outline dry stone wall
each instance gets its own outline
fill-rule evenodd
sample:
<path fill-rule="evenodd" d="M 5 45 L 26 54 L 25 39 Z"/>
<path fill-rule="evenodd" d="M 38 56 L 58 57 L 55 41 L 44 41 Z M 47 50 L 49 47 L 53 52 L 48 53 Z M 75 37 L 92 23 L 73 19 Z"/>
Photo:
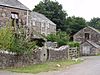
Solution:
<path fill-rule="evenodd" d="M 18 55 L 12 54 L 0 53 L 0 68 L 14 67 L 23 67 L 28 65 L 41 63 L 40 58 L 40 51 L 36 51 L 38 52 L 33 52 L 32 55 Z"/>
<path fill-rule="evenodd" d="M 50 61 L 60 60 L 64 60 L 68 58 L 68 47 L 64 48 L 66 49 L 59 50 L 49 49 L 47 51 L 48 54 L 47 59 Z"/>

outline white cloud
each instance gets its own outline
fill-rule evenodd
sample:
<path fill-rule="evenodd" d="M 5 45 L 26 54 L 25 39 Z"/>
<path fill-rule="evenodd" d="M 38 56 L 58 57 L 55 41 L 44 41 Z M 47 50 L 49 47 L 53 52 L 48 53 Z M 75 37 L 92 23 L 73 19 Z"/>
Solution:
<path fill-rule="evenodd" d="M 100 9 L 99 11 L 100 4 L 100 0 L 56 0 L 57 1 L 61 4 L 62 4 L 64 9 L 68 14 L 69 16 L 73 16 L 73 15 L 82 17 L 86 19 L 87 20 L 89 20 L 94 17 L 100 17 Z M 29 8 L 32 9 L 33 9 L 35 5 L 36 5 L 41 1 L 43 0 L 18 0 L 20 1 Z M 52 0 L 54 1 L 56 1 L 54 0 Z"/>

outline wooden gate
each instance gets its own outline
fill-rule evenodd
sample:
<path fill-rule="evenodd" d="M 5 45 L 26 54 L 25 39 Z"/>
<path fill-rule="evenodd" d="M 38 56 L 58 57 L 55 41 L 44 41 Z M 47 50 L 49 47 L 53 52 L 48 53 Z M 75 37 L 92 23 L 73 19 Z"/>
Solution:
<path fill-rule="evenodd" d="M 79 56 L 79 52 L 77 47 L 72 47 L 68 49 L 68 59 L 69 59 L 72 58 L 70 59 L 74 58 L 78 58 Z"/>

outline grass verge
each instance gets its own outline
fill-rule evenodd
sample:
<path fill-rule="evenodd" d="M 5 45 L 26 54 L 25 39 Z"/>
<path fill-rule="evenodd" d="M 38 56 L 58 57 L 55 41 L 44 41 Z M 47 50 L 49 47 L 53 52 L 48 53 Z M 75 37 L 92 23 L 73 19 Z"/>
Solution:
<path fill-rule="evenodd" d="M 9 71 L 23 73 L 33 73 L 33 74 L 42 72 L 46 72 L 51 71 L 60 70 L 65 68 L 71 65 L 76 64 L 78 64 L 83 61 L 79 60 L 76 62 L 72 60 L 64 60 L 62 61 L 61 61 L 47 62 L 42 64 L 38 64 L 25 67 L 17 68 L 8 69 Z"/>

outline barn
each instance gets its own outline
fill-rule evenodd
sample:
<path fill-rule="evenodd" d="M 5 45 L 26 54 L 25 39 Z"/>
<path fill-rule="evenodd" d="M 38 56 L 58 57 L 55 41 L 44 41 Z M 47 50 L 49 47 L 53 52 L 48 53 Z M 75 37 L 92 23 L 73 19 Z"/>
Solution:
<path fill-rule="evenodd" d="M 82 29 L 73 36 L 74 41 L 81 43 L 80 44 L 80 54 L 83 55 L 95 55 L 100 54 L 100 31 L 92 27 L 88 26 Z"/>

